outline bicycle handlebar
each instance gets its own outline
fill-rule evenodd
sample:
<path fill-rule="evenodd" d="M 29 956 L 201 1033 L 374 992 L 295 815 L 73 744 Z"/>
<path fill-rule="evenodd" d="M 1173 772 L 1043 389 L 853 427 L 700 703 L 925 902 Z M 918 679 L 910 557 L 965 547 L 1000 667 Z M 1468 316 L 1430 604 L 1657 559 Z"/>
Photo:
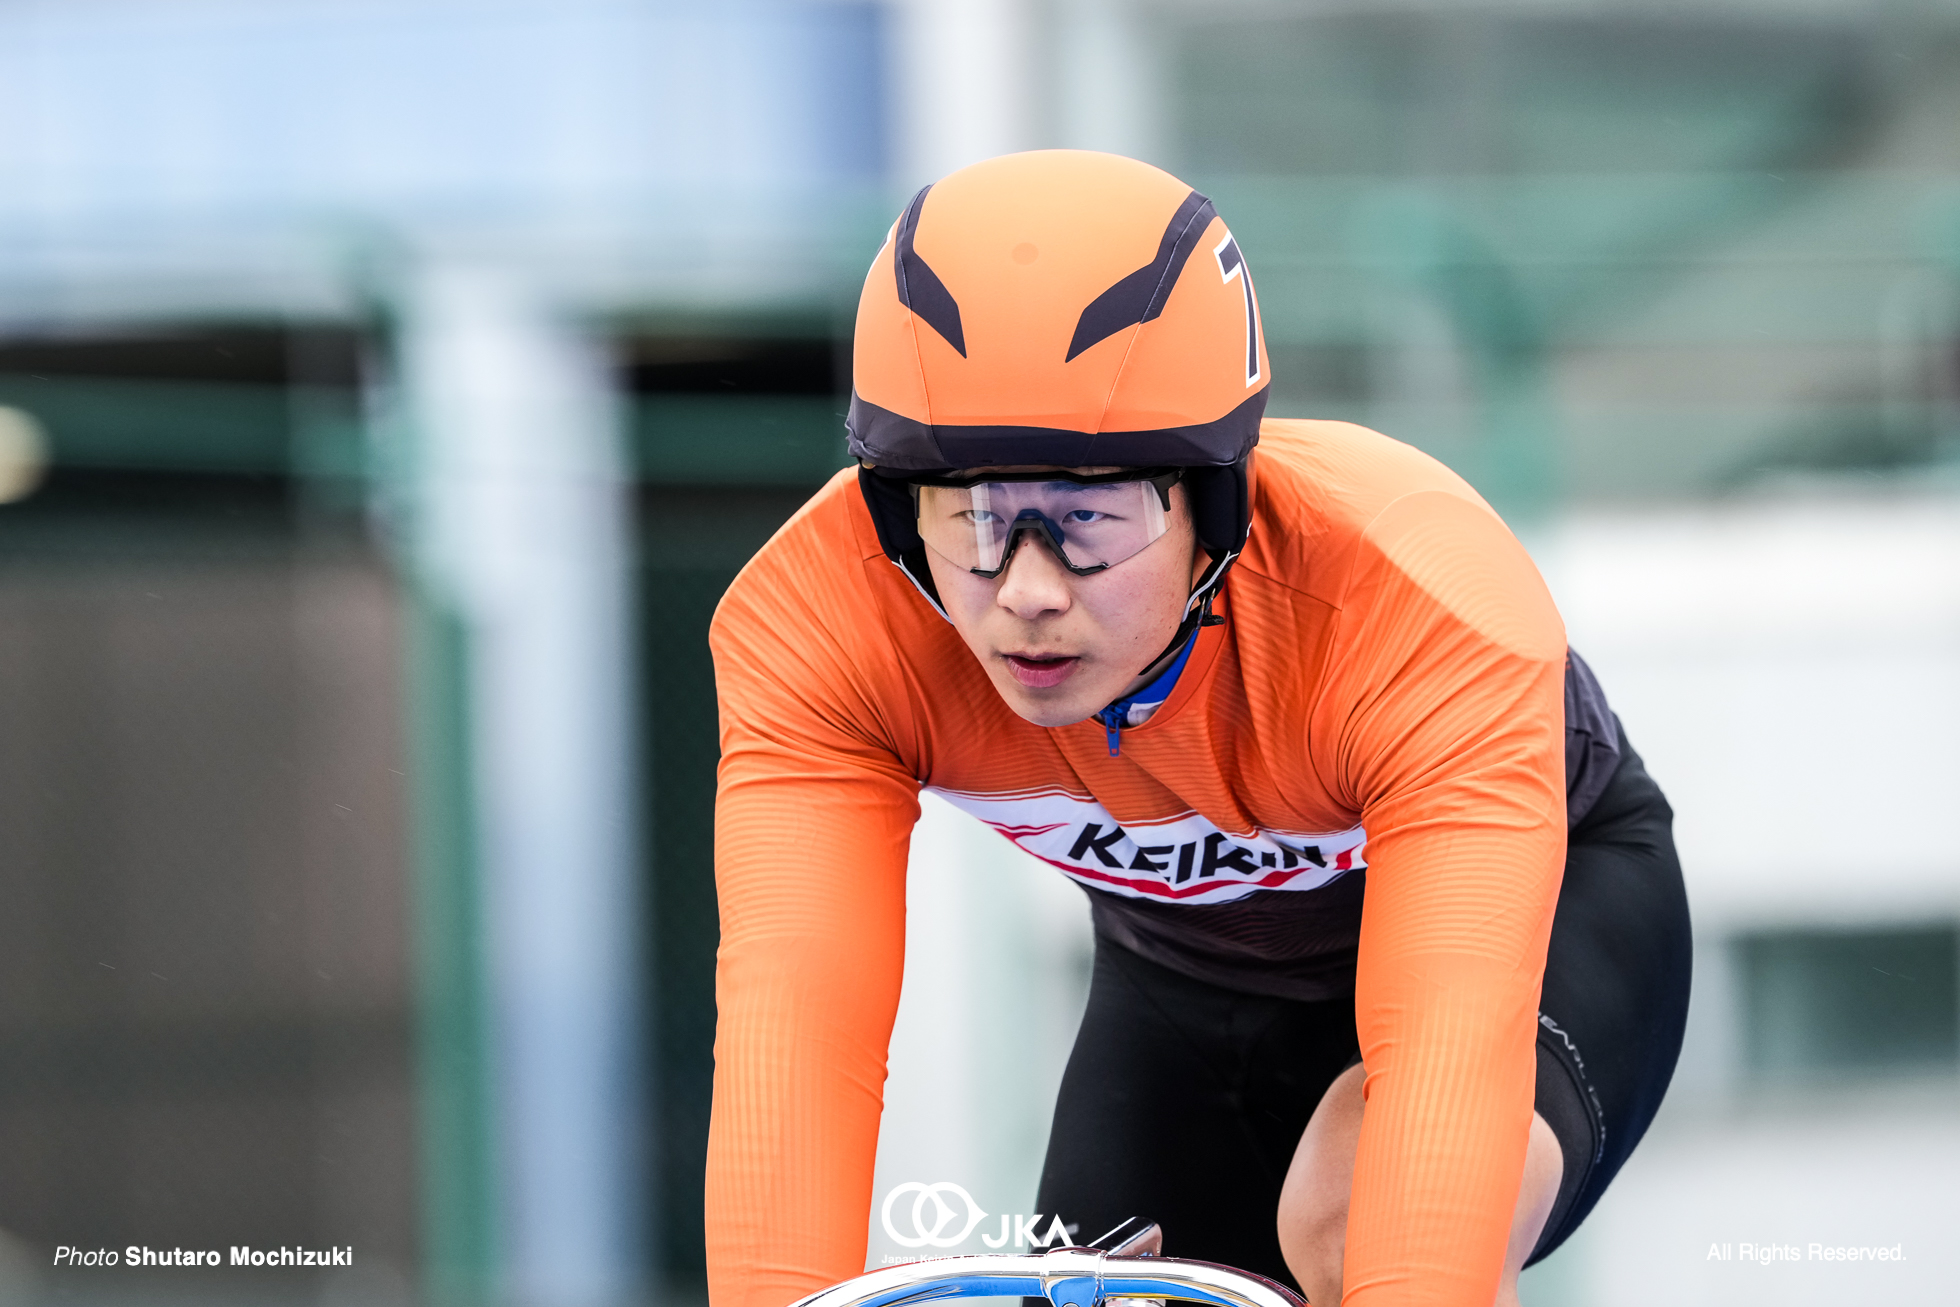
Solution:
<path fill-rule="evenodd" d="M 1070 1246 L 1039 1255 L 1011 1254 L 952 1257 L 897 1265 L 864 1274 L 804 1298 L 792 1307 L 896 1307 L 959 1298 L 1013 1296 L 1044 1297 L 1052 1307 L 1099 1307 L 1108 1298 L 1176 1299 L 1222 1307 L 1306 1307 L 1302 1299 L 1286 1288 L 1261 1276 L 1212 1263 L 1172 1258 L 1111 1256 L 1100 1249 Z"/>

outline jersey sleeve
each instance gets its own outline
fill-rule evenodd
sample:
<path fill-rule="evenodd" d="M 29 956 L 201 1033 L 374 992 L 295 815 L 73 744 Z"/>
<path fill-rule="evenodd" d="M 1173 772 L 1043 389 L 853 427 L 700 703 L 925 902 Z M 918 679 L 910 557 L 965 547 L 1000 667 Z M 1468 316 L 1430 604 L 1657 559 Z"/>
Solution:
<path fill-rule="evenodd" d="M 1522 547 L 1487 507 L 1457 495 L 1427 490 L 1393 501 L 1363 535 L 1341 616 L 1339 672 L 1323 697 L 1316 724 L 1340 752 L 1336 767 L 1369 832 L 1367 881 L 1357 967 L 1356 1018 L 1365 1069 L 1365 1108 L 1349 1211 L 1343 1301 L 1353 1307 L 1487 1307 L 1496 1291 L 1519 1187 L 1533 1104 L 1537 1002 L 1564 857 L 1562 726 L 1563 627 L 1542 581 Z"/>
<path fill-rule="evenodd" d="M 903 975 L 905 855 L 918 812 L 918 783 L 889 747 L 859 659 L 842 646 L 789 565 L 751 565 L 723 600 L 710 633 L 722 716 L 715 873 L 720 909 L 714 1094 L 706 1173 L 705 1226 L 710 1299 L 715 1307 L 778 1307 L 863 1270 L 887 1052 Z M 856 560 L 832 557 L 812 564 L 851 568 Z"/>

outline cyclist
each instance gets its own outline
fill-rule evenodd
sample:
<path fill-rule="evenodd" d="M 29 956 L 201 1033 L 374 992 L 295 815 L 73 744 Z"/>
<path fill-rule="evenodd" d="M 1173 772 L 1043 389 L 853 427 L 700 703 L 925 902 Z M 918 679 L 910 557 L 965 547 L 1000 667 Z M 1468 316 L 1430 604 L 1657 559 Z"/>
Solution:
<path fill-rule="evenodd" d="M 1080 882 L 1091 904 L 1097 950 L 1087 1013 L 1056 1107 L 1037 1204 L 1088 1236 L 1133 1214 L 1162 1222 L 1169 1254 L 1230 1263 L 1301 1287 L 1314 1304 L 1513 1304 L 1519 1269 L 1558 1246 L 1591 1208 L 1652 1119 L 1678 1053 L 1688 986 L 1688 924 L 1667 806 L 1580 660 L 1528 555 L 1468 484 L 1416 450 L 1350 424 L 1263 419 L 1270 368 L 1245 258 L 1208 200 L 1156 168 L 1110 155 L 1047 150 L 991 160 L 952 174 L 911 201 L 873 263 L 859 305 L 849 434 L 860 467 L 831 481 L 747 566 L 721 604 L 712 632 L 723 723 L 716 870 L 722 915 L 716 1084 L 706 1186 L 710 1290 L 716 1307 L 778 1307 L 862 1268 L 887 1047 L 901 982 L 907 842 L 926 786 Z"/>

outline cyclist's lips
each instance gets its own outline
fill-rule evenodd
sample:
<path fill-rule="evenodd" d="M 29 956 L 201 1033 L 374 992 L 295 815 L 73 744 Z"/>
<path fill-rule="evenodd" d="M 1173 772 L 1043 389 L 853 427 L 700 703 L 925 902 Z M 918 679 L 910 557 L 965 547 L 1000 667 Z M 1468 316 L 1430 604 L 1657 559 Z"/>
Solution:
<path fill-rule="evenodd" d="M 1053 688 L 1068 678 L 1080 661 L 1079 656 L 1009 654 L 1002 655 L 1016 680 L 1025 687 L 1039 689 Z"/>

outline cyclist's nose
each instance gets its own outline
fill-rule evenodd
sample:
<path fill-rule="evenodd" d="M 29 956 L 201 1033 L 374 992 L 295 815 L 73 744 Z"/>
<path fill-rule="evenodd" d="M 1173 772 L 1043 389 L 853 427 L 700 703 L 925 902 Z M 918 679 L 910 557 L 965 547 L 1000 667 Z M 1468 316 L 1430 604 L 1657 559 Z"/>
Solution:
<path fill-rule="evenodd" d="M 1044 535 L 1038 530 L 1022 530 L 1004 570 L 996 596 L 996 603 L 1025 620 L 1032 620 L 1044 614 L 1067 611 L 1071 604 L 1070 575 L 1053 552 Z"/>

